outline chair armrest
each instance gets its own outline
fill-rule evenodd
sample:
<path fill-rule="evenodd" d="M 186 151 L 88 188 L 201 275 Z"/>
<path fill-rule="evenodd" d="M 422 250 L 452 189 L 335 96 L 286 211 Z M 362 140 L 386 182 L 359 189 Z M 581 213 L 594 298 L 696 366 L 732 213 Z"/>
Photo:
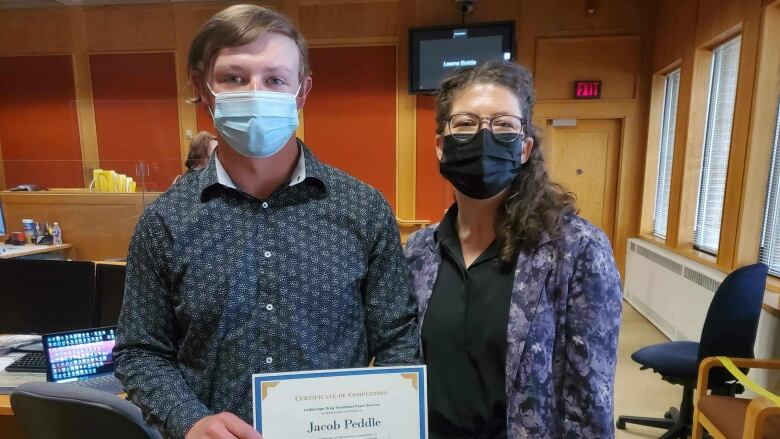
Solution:
<path fill-rule="evenodd" d="M 698 374 L 696 391 L 693 403 L 697 404 L 702 395 L 706 395 L 710 370 L 716 367 L 724 367 L 717 357 L 707 357 L 701 361 Z M 731 358 L 730 359 L 734 365 L 740 368 L 763 369 L 780 369 L 780 360 L 770 359 Z"/>
<path fill-rule="evenodd" d="M 738 367 L 742 368 L 761 369 L 780 369 L 780 359 L 759 359 L 737 358 L 730 358 L 733 363 Z"/>
<path fill-rule="evenodd" d="M 700 398 L 707 393 L 709 374 L 710 370 L 715 367 L 723 367 L 720 361 L 717 357 L 707 357 L 702 360 L 700 364 L 697 379 L 697 383 L 694 400 L 694 403 L 697 407 Z"/>
<path fill-rule="evenodd" d="M 760 437 L 755 434 L 760 433 L 763 435 L 764 424 L 767 417 L 775 415 L 780 415 L 780 407 L 770 400 L 764 397 L 760 397 L 753 399 L 747 408 L 745 419 L 745 429 L 743 432 L 743 437 Z"/>

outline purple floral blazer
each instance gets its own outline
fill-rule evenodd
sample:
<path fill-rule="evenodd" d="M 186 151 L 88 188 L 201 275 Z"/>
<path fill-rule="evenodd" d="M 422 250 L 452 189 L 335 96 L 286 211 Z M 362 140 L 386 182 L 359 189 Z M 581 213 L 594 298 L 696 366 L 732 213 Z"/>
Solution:
<path fill-rule="evenodd" d="M 609 242 L 603 232 L 580 217 L 572 215 L 565 218 L 560 237 L 553 239 L 545 237 L 535 249 L 520 253 L 516 264 L 507 335 L 508 342 L 506 364 L 507 430 L 509 438 L 614 438 L 613 405 L 613 390 L 622 295 L 620 281 Z M 441 261 L 441 253 L 434 235 L 438 225 L 434 225 L 410 235 L 405 249 L 418 302 L 419 321 L 422 326 Z"/>

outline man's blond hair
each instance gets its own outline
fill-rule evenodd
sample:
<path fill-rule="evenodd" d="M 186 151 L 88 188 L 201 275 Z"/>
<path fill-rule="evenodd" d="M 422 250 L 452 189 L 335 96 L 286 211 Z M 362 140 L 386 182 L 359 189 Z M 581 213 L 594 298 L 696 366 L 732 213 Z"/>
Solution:
<path fill-rule="evenodd" d="M 205 89 L 205 82 L 212 67 L 219 51 L 224 48 L 236 47 L 251 43 L 269 32 L 273 32 L 287 36 L 295 42 L 298 48 L 300 57 L 299 76 L 300 81 L 310 74 L 308 59 L 307 46 L 304 38 L 285 16 L 270 9 L 254 5 L 235 5 L 220 11 L 205 23 L 193 40 L 188 57 L 188 69 L 190 81 L 201 90 Z M 199 102 L 199 96 L 191 101 Z"/>

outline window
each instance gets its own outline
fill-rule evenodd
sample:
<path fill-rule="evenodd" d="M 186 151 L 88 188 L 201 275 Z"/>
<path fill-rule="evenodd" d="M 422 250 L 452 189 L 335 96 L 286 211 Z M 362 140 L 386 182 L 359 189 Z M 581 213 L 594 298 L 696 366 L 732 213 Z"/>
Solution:
<path fill-rule="evenodd" d="M 770 273 L 776 276 L 780 276 L 780 156 L 780 98 L 778 98 L 778 105 L 771 165 L 768 186 L 767 201 L 765 211 L 759 255 L 759 261 L 764 263 L 769 266 Z"/>
<path fill-rule="evenodd" d="M 705 129 L 701 171 L 694 232 L 694 248 L 712 254 L 717 254 L 718 248 L 726 180 L 739 65 L 741 37 L 736 37 L 713 50 L 706 124 Z"/>
<path fill-rule="evenodd" d="M 680 77 L 680 69 L 676 69 L 665 76 L 665 81 L 663 103 L 661 118 L 661 126 L 659 150 L 653 227 L 653 235 L 665 240 L 667 228 L 669 195 L 674 145 L 677 107 Z"/>

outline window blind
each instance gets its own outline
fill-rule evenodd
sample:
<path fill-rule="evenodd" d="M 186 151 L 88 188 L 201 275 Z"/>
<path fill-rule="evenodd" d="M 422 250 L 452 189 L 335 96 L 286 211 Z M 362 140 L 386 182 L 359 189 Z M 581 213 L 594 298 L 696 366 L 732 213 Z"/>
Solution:
<path fill-rule="evenodd" d="M 669 195 L 674 147 L 676 119 L 680 74 L 679 68 L 666 75 L 665 80 L 663 103 L 661 111 L 661 126 L 656 185 L 653 228 L 653 234 L 660 238 L 665 239 L 667 230 Z"/>
<path fill-rule="evenodd" d="M 770 172 L 768 184 L 767 196 L 759 255 L 759 261 L 768 265 L 770 273 L 780 277 L 780 159 L 779 155 L 780 143 L 780 95 L 778 98 L 777 121 L 775 127 L 775 131 Z"/>
<path fill-rule="evenodd" d="M 737 37 L 713 49 L 709 96 L 705 129 L 699 189 L 694 230 L 694 247 L 699 250 L 716 255 L 718 250 L 730 145 L 737 84 L 740 53 L 741 37 Z"/>

